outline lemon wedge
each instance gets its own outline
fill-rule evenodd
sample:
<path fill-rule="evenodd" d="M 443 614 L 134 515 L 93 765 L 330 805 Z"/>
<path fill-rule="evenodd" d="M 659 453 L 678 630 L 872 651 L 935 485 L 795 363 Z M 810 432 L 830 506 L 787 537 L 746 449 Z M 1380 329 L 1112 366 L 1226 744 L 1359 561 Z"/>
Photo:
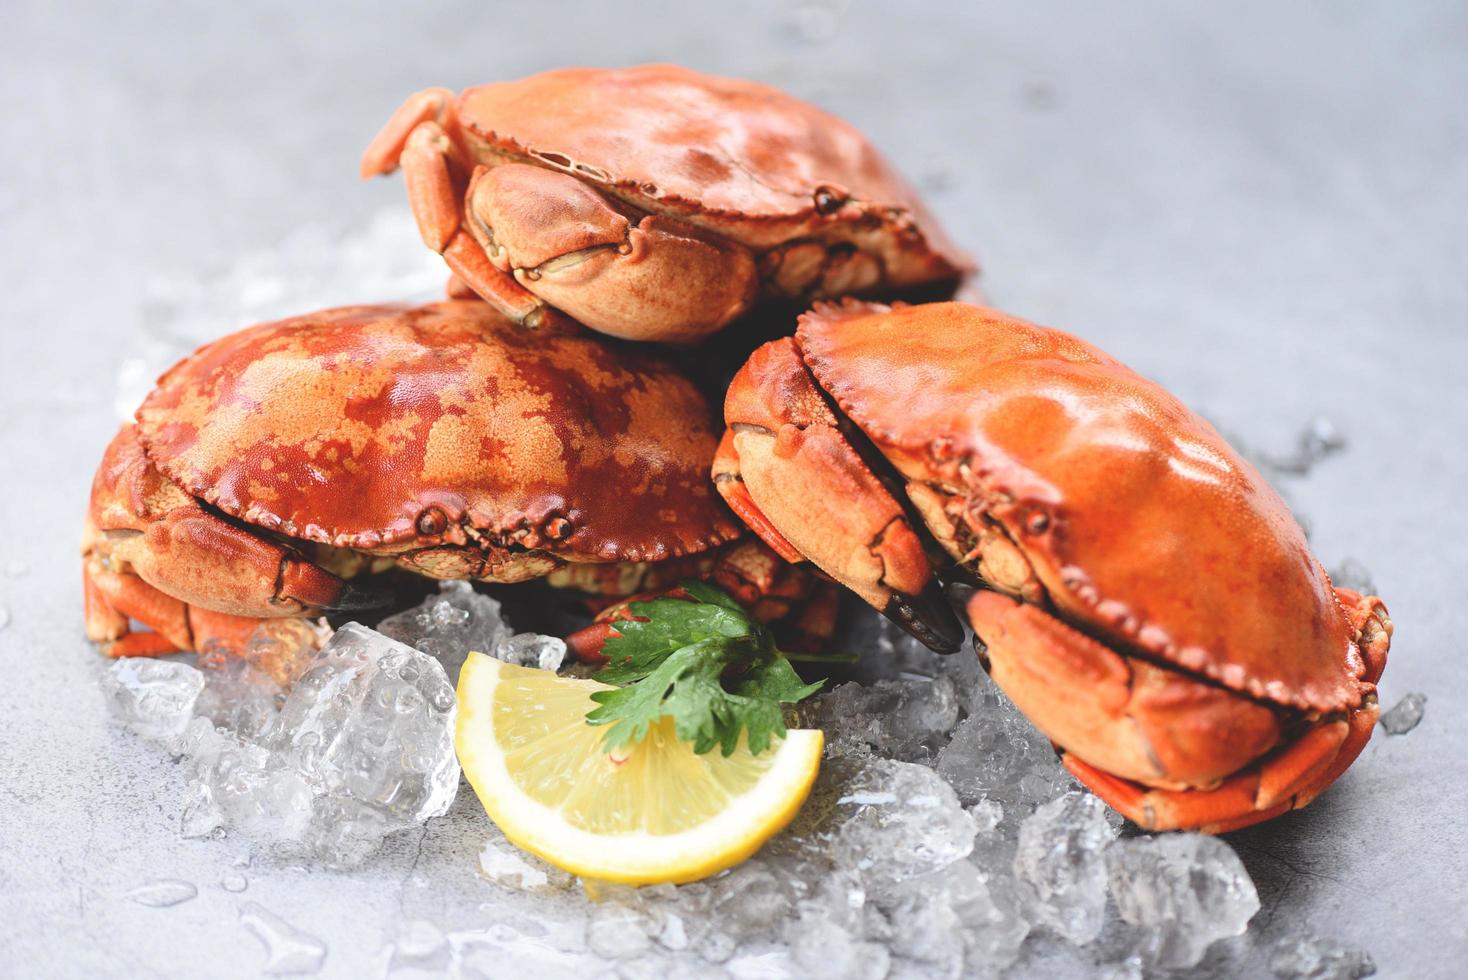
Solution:
<path fill-rule="evenodd" d="M 606 728 L 587 725 L 585 715 L 596 706 L 589 696 L 608 685 L 513 665 L 473 652 L 462 668 L 458 686 L 457 752 L 464 771 L 488 813 L 512 843 L 561 868 L 584 877 L 630 884 L 681 883 L 704 878 L 745 860 L 792 819 L 808 795 L 819 768 L 824 738 L 819 730 L 791 730 L 760 755 L 751 755 L 742 741 L 729 758 L 717 750 L 701 755 L 675 737 L 672 718 L 660 719 L 641 742 L 607 753 L 601 743 Z"/>

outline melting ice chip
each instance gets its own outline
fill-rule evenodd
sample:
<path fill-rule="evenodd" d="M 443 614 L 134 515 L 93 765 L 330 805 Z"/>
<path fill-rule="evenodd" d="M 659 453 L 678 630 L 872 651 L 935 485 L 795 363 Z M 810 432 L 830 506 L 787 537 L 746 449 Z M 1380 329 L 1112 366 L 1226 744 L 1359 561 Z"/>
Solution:
<path fill-rule="evenodd" d="M 1427 698 L 1424 694 L 1412 692 L 1405 695 L 1396 705 L 1381 716 L 1380 723 L 1388 735 L 1403 735 L 1413 730 L 1423 719 Z"/>
<path fill-rule="evenodd" d="M 564 641 L 556 637 L 532 633 L 523 633 L 507 638 L 493 654 L 496 658 L 508 663 L 551 671 L 559 670 L 567 651 Z"/>
<path fill-rule="evenodd" d="M 1270 958 L 1270 967 L 1275 976 L 1292 980 L 1357 980 L 1376 974 L 1376 966 L 1371 956 L 1366 952 L 1342 946 L 1330 940 L 1310 937 L 1292 937 L 1281 941 L 1274 949 Z"/>
<path fill-rule="evenodd" d="M 256 936 L 266 948 L 267 960 L 263 968 L 265 974 L 274 975 L 308 974 L 320 971 L 328 950 L 320 940 L 292 926 L 284 920 L 254 902 L 247 902 L 240 909 L 239 921 Z"/>
<path fill-rule="evenodd" d="M 501 834 L 496 833 L 487 840 L 480 854 L 480 868 L 484 877 L 504 887 L 518 891 L 543 892 L 569 889 L 574 882 L 574 876 L 546 863 L 509 843 Z"/>
<path fill-rule="evenodd" d="M 128 729 L 142 736 L 155 739 L 171 739 L 181 735 L 191 719 L 195 703 L 204 685 L 203 675 L 191 665 L 176 661 L 138 658 L 123 658 L 114 662 L 103 676 L 102 684 L 112 715 Z"/>
<path fill-rule="evenodd" d="M 933 770 L 921 765 L 876 758 L 836 758 L 827 758 L 819 778 L 818 791 L 824 794 L 835 788 L 838 804 L 827 830 L 833 833 L 831 840 L 840 861 L 860 869 L 869 887 L 877 889 L 938 870 L 970 853 L 977 829 L 971 816 L 963 810 L 953 791 Z"/>
<path fill-rule="evenodd" d="M 1238 857 L 1228 845 L 1214 837 L 1193 833 L 1179 833 L 1117 841 L 1106 852 L 1111 890 L 1123 920 L 1148 930 L 1147 951 L 1160 966 L 1171 968 L 1196 966 L 1213 941 L 1242 934 L 1260 905 L 1255 887 Z"/>

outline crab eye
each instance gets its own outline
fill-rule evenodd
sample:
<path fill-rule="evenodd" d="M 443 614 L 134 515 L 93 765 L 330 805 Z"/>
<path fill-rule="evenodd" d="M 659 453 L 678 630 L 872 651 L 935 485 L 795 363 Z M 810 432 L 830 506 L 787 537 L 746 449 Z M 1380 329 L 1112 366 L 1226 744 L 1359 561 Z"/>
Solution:
<path fill-rule="evenodd" d="M 831 214 L 839 210 L 848 201 L 848 196 L 843 192 L 828 186 L 821 186 L 814 191 L 814 202 L 817 212 L 824 215 Z"/>
<path fill-rule="evenodd" d="M 422 511 L 417 518 L 416 526 L 419 533 L 426 536 L 433 536 L 443 533 L 447 526 L 448 520 L 444 512 L 437 507 L 429 507 Z"/>

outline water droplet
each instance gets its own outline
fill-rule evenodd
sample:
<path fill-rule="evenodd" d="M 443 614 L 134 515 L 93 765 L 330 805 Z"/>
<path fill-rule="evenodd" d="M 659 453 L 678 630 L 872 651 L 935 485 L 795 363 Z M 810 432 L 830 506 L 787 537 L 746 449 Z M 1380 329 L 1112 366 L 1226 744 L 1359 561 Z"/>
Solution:
<path fill-rule="evenodd" d="M 159 879 L 135 888 L 127 893 L 125 897 L 145 906 L 160 908 L 173 906 L 194 898 L 197 894 L 197 887 L 190 882 L 179 879 Z"/>
<path fill-rule="evenodd" d="M 243 874 L 232 873 L 224 876 L 220 882 L 221 887 L 230 892 L 237 893 L 245 891 L 248 886 L 248 880 Z"/>
<path fill-rule="evenodd" d="M 256 903 L 247 901 L 240 909 L 239 921 L 263 943 L 267 954 L 264 972 L 271 975 L 280 975 L 317 972 L 323 964 L 327 953 L 325 945 L 318 939 L 296 928 Z"/>

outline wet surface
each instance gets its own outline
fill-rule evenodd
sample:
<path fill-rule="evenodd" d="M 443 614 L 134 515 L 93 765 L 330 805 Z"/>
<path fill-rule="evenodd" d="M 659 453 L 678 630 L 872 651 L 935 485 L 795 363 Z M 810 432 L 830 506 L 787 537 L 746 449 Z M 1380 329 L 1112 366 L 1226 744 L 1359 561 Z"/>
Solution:
<path fill-rule="evenodd" d="M 356 181 L 359 148 L 406 93 L 431 84 L 463 85 L 564 64 L 669 59 L 780 84 L 854 121 L 920 185 L 952 234 L 985 265 L 984 289 L 998 306 L 1078 333 L 1160 382 L 1252 448 L 1293 465 L 1313 418 L 1326 416 L 1347 444 L 1279 477 L 1325 565 L 1369 573 L 1399 627 L 1381 698 L 1387 707 L 1418 691 L 1432 702 L 1410 735 L 1375 738 L 1349 774 L 1308 810 L 1232 836 L 1263 903 L 1248 936 L 1216 946 L 1199 970 L 1221 976 L 1265 974 L 1276 942 L 1310 932 L 1368 950 L 1384 977 L 1455 977 L 1468 956 L 1468 790 L 1453 775 L 1468 744 L 1463 712 L 1467 517 L 1457 503 L 1468 474 L 1461 433 L 1468 427 L 1465 143 L 1468 19 L 1459 4 L 1337 5 L 1306 12 L 1250 3 L 1202 19 L 1158 2 L 1109 11 L 1049 4 L 887 16 L 873 4 L 764 5 L 692 12 L 672 4 L 585 8 L 574 27 L 558 8 L 385 9 L 368 18 L 321 5 L 178 10 L 157 3 L 62 14 L 38 4 L 18 12 L 3 44 L 4 249 L 3 488 L 0 606 L 0 823 L 0 961 L 53 975 L 225 976 L 298 964 L 334 976 L 372 975 L 413 958 L 401 926 L 419 918 L 459 929 L 491 895 L 475 871 L 485 837 L 472 796 L 353 873 L 255 863 L 242 895 L 236 841 L 178 836 L 182 769 L 107 722 L 97 678 L 103 666 L 82 640 L 76 542 L 90 474 L 119 417 L 173 357 L 224 330 L 311 303 L 412 299 L 438 288 L 433 264 L 406 260 L 414 234 L 398 180 Z M 1034 941 L 1016 974 L 1089 973 L 1088 955 Z M 198 895 L 168 906 L 128 897 L 160 882 L 189 883 Z"/>

